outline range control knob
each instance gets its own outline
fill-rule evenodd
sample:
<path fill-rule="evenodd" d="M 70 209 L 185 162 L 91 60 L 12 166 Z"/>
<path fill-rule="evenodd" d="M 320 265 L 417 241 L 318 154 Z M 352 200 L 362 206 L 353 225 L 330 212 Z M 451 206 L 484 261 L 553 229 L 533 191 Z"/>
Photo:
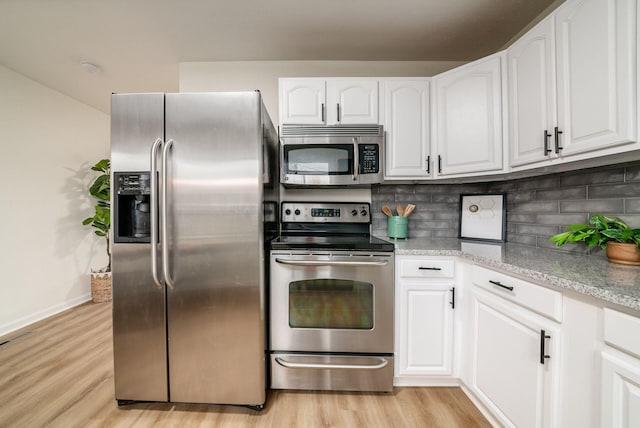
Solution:
<path fill-rule="evenodd" d="M 359 212 L 355 209 L 354 208 L 351 212 L 352 217 L 353 216 L 356 216 L 358 213 Z"/>
<path fill-rule="evenodd" d="M 301 214 L 301 213 L 300 209 L 296 209 L 294 212 L 294 213 L 296 216 Z"/>
<path fill-rule="evenodd" d="M 287 216 L 291 215 L 291 210 L 287 208 L 285 211 L 285 215 L 287 215 Z"/>
<path fill-rule="evenodd" d="M 367 211 L 364 209 L 362 209 L 360 213 L 362 215 L 360 216 L 365 216 L 367 215 Z"/>

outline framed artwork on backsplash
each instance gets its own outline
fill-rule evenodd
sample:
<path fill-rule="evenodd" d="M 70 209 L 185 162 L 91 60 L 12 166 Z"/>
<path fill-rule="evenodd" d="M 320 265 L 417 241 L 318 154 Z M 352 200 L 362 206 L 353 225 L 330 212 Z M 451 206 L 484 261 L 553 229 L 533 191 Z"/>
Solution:
<path fill-rule="evenodd" d="M 460 194 L 460 209 L 459 238 L 463 239 L 478 240 L 496 242 L 506 242 L 506 193 L 491 193 L 489 194 Z"/>

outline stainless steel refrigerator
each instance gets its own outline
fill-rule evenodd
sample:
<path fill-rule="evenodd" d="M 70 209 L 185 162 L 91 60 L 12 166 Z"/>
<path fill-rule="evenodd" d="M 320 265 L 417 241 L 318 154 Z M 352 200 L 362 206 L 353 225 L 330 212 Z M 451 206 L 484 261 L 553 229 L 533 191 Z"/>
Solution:
<path fill-rule="evenodd" d="M 115 395 L 119 405 L 134 401 L 159 401 L 247 405 L 261 408 L 266 398 L 265 245 L 277 232 L 278 193 L 277 134 L 262 103 L 260 92 L 237 93 L 149 94 L 116 94 L 112 96 L 111 143 L 113 240 L 112 255 Z"/>

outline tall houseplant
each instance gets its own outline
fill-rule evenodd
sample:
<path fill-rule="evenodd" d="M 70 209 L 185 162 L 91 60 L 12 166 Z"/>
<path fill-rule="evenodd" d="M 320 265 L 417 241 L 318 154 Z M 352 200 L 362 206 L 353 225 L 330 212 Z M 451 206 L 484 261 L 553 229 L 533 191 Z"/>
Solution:
<path fill-rule="evenodd" d="M 567 243 L 572 243 L 583 242 L 590 247 L 598 246 L 606 250 L 607 256 L 610 262 L 631 265 L 640 265 L 640 229 L 634 229 L 619 219 L 596 214 L 590 218 L 589 224 L 574 224 L 567 227 L 569 230 L 553 236 L 548 239 L 559 247 Z"/>
<path fill-rule="evenodd" d="M 93 181 L 89 188 L 89 192 L 96 200 L 93 216 L 87 218 L 82 221 L 83 226 L 91 225 L 94 229 L 94 234 L 105 239 L 108 262 L 106 267 L 97 271 L 92 271 L 92 281 L 91 285 L 92 293 L 92 298 L 94 302 L 102 302 L 111 300 L 111 255 L 109 238 L 111 225 L 110 194 L 110 159 L 103 159 L 90 168 L 91 170 L 101 173 Z"/>

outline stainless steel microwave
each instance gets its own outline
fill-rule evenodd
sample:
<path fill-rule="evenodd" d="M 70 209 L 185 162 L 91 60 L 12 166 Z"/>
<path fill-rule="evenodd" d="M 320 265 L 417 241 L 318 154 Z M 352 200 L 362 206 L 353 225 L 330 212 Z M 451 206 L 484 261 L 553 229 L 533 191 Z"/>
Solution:
<path fill-rule="evenodd" d="M 286 186 L 343 186 L 376 184 L 383 181 L 384 136 L 383 127 L 379 125 L 296 126 L 285 126 L 281 127 L 280 142 L 280 155 L 281 183 Z"/>

